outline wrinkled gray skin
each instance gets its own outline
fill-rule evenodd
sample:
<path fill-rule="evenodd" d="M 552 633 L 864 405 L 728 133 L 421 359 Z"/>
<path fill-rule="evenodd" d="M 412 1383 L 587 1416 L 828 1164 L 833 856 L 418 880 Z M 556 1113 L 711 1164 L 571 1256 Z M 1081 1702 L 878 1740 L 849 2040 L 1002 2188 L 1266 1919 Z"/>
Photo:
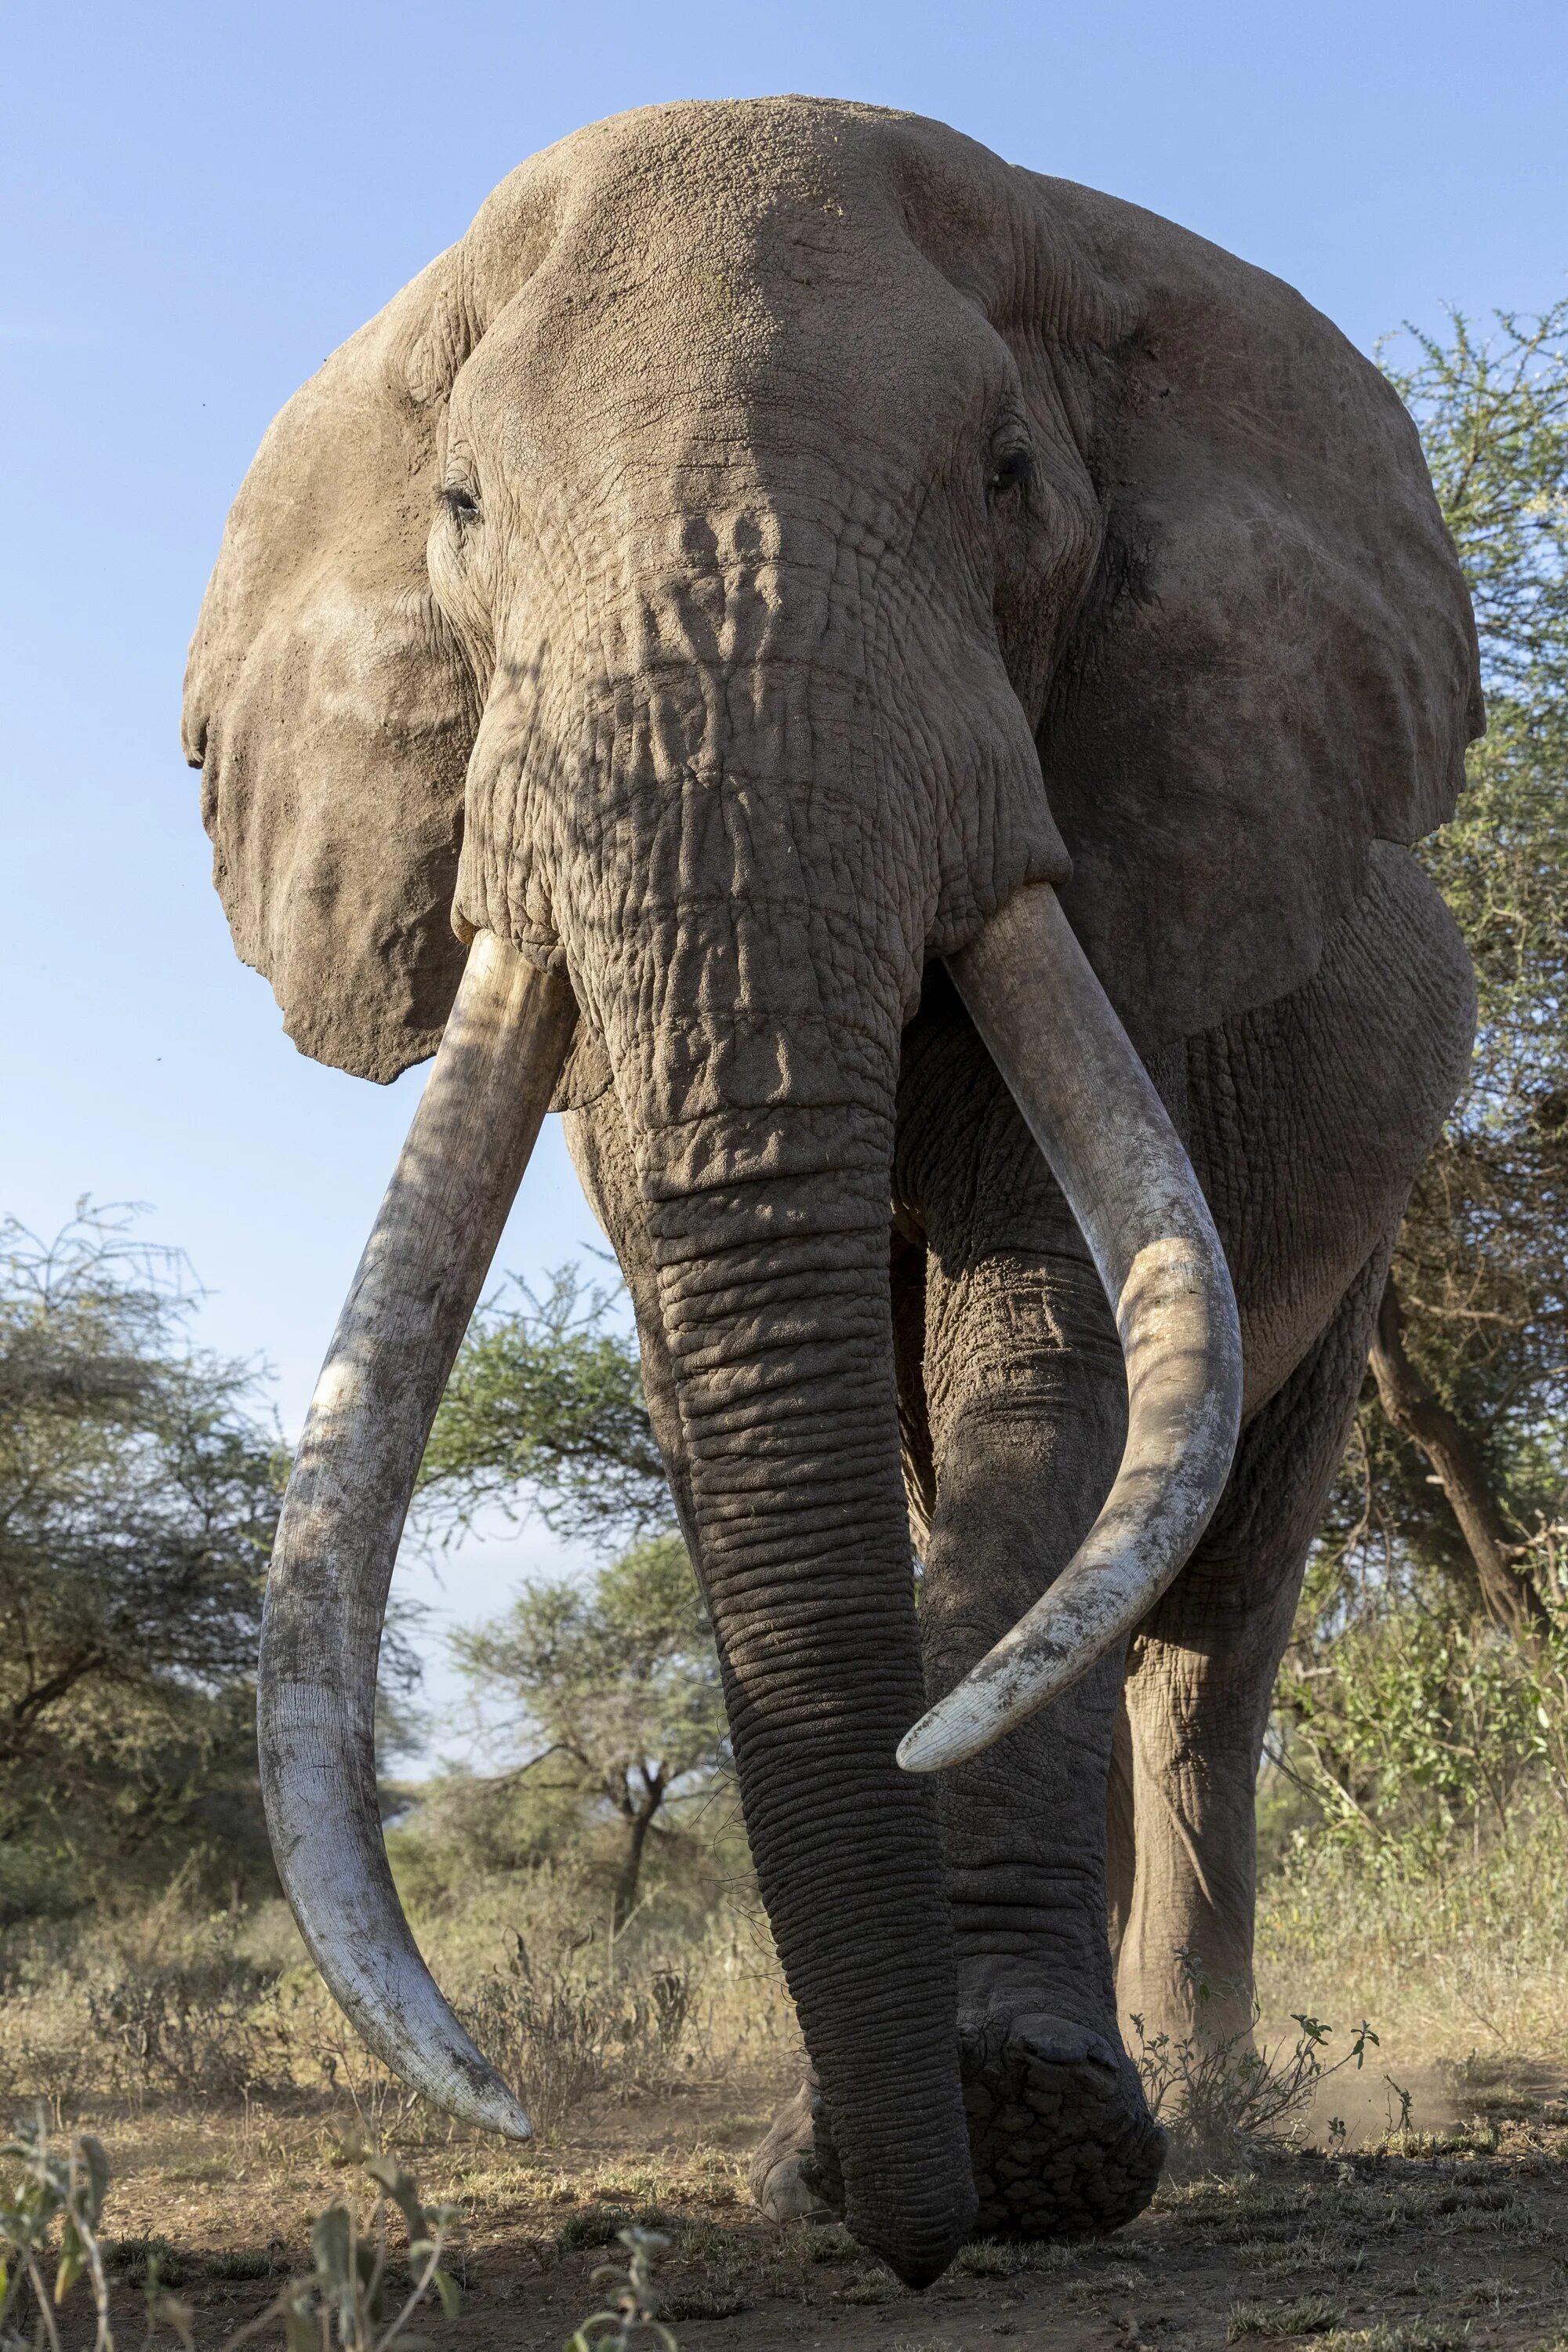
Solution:
<path fill-rule="evenodd" d="M 330 361 L 276 423 L 236 506 L 193 653 L 185 724 L 237 947 L 270 977 L 301 1049 L 382 1081 L 434 1049 L 470 930 L 489 926 L 572 980 L 583 1024 L 563 1094 L 573 1152 L 634 1291 L 651 1408 L 721 1642 L 746 1822 L 817 2083 L 781 2118 L 758 2169 L 763 2202 L 783 2211 L 815 2187 L 910 2280 L 933 2276 L 972 2228 L 1044 2235 L 1112 2227 L 1147 2199 L 1162 2152 L 1117 2032 L 1117 1996 L 1155 2032 L 1190 2021 L 1176 1948 L 1245 1983 L 1253 1917 L 1253 1771 L 1307 1541 L 1342 1444 L 1401 1204 L 1462 1077 L 1472 1023 L 1471 978 L 1452 923 L 1406 847 L 1447 815 L 1479 709 L 1470 614 L 1408 419 L 1373 370 L 1285 286 L 1142 211 L 1017 169 L 937 124 L 852 106 L 795 99 L 650 109 L 577 133 L 505 181 L 468 234 Z M 896 1740 L 1038 1596 L 1089 1525 L 1113 1474 L 1126 1416 L 1121 1352 L 1084 1246 L 939 963 L 1031 881 L 1052 881 L 1187 1142 L 1231 1257 L 1247 1364 L 1247 1420 L 1229 1487 L 1199 1551 L 1133 1643 L 1119 1731 L 1120 1656 L 1014 1737 L 934 1783 L 897 1771 Z M 918 1621 L 909 1575 L 911 1525 L 926 1574 Z"/>

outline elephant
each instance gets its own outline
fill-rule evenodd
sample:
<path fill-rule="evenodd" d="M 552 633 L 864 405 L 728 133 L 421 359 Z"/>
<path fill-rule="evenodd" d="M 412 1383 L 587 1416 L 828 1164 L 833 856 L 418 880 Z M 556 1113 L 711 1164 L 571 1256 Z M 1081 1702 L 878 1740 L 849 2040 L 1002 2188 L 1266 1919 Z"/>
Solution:
<path fill-rule="evenodd" d="M 372 1702 L 385 1589 L 429 1423 L 544 1115 L 553 1108 L 632 1293 L 651 1417 L 718 1639 L 745 1824 L 811 2069 L 763 2145 L 753 2178 L 768 2211 L 828 2208 L 910 2284 L 934 2279 L 973 2230 L 1028 2238 L 1113 2230 L 1152 2195 L 1164 2148 L 1118 2020 L 1187 2031 L 1194 1955 L 1227 2032 L 1247 2026 L 1259 1743 L 1310 1539 L 1345 1440 L 1402 1205 L 1465 1077 L 1475 1015 L 1468 959 L 1413 846 L 1449 817 L 1481 714 L 1473 617 L 1411 421 L 1382 374 L 1285 284 L 1136 205 L 1013 165 L 938 122 L 853 102 L 792 98 L 651 106 L 574 132 L 507 177 L 462 237 L 326 362 L 275 420 L 234 504 L 190 655 L 184 731 L 237 952 L 269 979 L 300 1050 L 376 1082 L 436 1060 L 312 1401 L 277 1539 L 258 1674 L 259 1752 L 275 1854 L 304 1937 L 338 1999 L 387 2063 L 455 2115 L 521 2137 L 529 2122 L 426 1971 L 391 1884 L 376 1811 Z"/>

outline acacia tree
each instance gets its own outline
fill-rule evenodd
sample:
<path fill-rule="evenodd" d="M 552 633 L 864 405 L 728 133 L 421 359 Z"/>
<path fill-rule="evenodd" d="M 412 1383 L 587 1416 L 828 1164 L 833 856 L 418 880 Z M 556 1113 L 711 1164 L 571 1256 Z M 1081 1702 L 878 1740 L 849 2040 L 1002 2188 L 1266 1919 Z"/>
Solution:
<path fill-rule="evenodd" d="M 473 1686 L 501 1705 L 526 1758 L 507 1779 L 566 1769 L 571 1791 L 606 1806 L 624 1826 L 612 1903 L 617 1928 L 635 1909 L 648 1840 L 673 1804 L 701 1788 L 723 1761 L 726 1734 L 717 1654 L 643 1400 L 637 1339 L 616 1320 L 615 1296 L 566 1266 L 554 1270 L 542 1297 L 517 1281 L 479 1310 L 463 1344 L 420 1473 L 425 1522 L 447 1533 L 469 1524 L 481 1508 L 497 1506 L 512 1516 L 532 1509 L 552 1531 L 606 1551 L 635 1539 L 588 1581 L 537 1580 L 525 1584 L 504 1616 L 454 1636 L 454 1656 Z"/>
<path fill-rule="evenodd" d="M 613 1895 L 613 1919 L 618 1929 L 635 1909 L 648 1835 L 670 1802 L 699 1788 L 719 1769 L 725 1753 L 726 1728 L 716 1651 L 688 1556 L 679 1537 L 666 1534 L 633 1546 L 584 1585 L 560 1580 L 528 1582 L 501 1618 L 454 1635 L 454 1654 L 473 1685 L 509 1705 L 514 1734 L 535 1750 L 518 1769 L 523 1775 L 562 1759 L 625 1825 Z"/>
<path fill-rule="evenodd" d="M 1457 820 L 1423 851 L 1468 940 L 1479 985 L 1479 1031 L 1469 1087 L 1415 1192 L 1379 1322 L 1373 1360 L 1380 1407 L 1395 1432 L 1424 1455 L 1423 1495 L 1444 1499 L 1463 1543 L 1438 1547 L 1495 1622 L 1528 1643 L 1545 1633 L 1554 1603 L 1528 1570 L 1530 1538 L 1557 1514 L 1568 1457 L 1568 299 L 1536 320 L 1500 313 L 1485 340 L 1458 315 L 1447 341 L 1417 337 L 1415 364 L 1393 377 L 1414 414 L 1475 604 L 1489 709 L 1488 735 L 1472 751 Z M 1398 1500 L 1407 1527 L 1412 1498 L 1407 1484 Z"/>
<path fill-rule="evenodd" d="M 244 1705 L 230 1704 L 253 1670 L 263 1581 L 286 1468 L 276 1438 L 246 1411 L 251 1370 L 190 1348 L 184 1328 L 195 1297 L 179 1255 L 134 1242 L 125 1215 L 81 1211 L 54 1241 L 44 1242 L 10 1219 L 0 1223 L 0 1832 L 15 1845 L 47 1818 L 93 1813 L 133 1843 L 189 1797 L 216 1748 L 245 1750 Z"/>
<path fill-rule="evenodd" d="M 1484 337 L 1457 315 L 1445 340 L 1416 337 L 1412 364 L 1389 371 L 1415 418 L 1475 604 L 1488 702 L 1488 733 L 1472 750 L 1456 821 L 1420 850 L 1458 919 L 1478 971 L 1480 1022 L 1469 1085 L 1415 1190 L 1380 1313 L 1369 1378 L 1342 1473 L 1312 1562 L 1279 1692 L 1280 1713 L 1306 1737 L 1314 1790 L 1346 1822 L 1442 1824 L 1504 1813 L 1527 1764 L 1568 1791 L 1568 1604 L 1561 1536 L 1568 1465 L 1568 300 L 1536 320 L 1499 314 Z"/>
<path fill-rule="evenodd" d="M 584 1281 L 569 1265 L 553 1270 L 542 1298 L 517 1278 L 477 1311 L 459 1352 L 432 1432 L 420 1473 L 420 1508 L 426 1523 L 449 1534 L 489 1506 L 513 1514 L 533 1508 L 552 1533 L 605 1546 L 668 1530 L 674 1517 L 664 1469 L 643 1400 L 637 1344 L 612 1318 L 613 1294 Z"/>
<path fill-rule="evenodd" d="M 1489 730 L 1471 754 L 1458 819 L 1422 851 L 1461 925 L 1476 966 L 1482 1013 L 1469 1086 L 1413 1196 L 1372 1354 L 1378 1400 L 1393 1429 L 1419 1450 L 1463 1540 L 1446 1549 L 1492 1619 L 1521 1640 L 1544 1633 L 1552 1606 L 1528 1572 L 1524 1547 L 1560 1503 L 1568 1420 L 1568 300 L 1532 320 L 1500 314 L 1485 340 L 1457 314 L 1446 342 L 1417 335 L 1415 364 L 1394 376 L 1415 416 L 1477 612 Z"/>

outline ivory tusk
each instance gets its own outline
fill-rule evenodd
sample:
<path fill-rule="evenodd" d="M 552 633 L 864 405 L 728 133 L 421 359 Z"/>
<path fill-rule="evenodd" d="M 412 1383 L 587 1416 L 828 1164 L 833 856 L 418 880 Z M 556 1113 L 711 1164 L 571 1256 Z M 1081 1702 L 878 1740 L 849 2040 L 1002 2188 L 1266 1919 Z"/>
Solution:
<path fill-rule="evenodd" d="M 328 1986 L 369 2045 L 414 2088 L 462 2119 L 520 2139 L 530 2136 L 528 2115 L 458 2023 L 419 1955 L 391 1879 L 377 1807 L 374 1725 L 377 1664 L 385 1601 L 403 1527 L 430 1427 L 566 1055 L 577 1014 L 565 980 L 542 974 L 492 933 L 477 937 L 435 1063 L 331 1344 L 301 1438 L 279 1525 L 264 1612 L 257 1709 L 263 1790 L 274 1855 L 298 1926 Z"/>
<path fill-rule="evenodd" d="M 959 990 L 1081 1227 L 1118 1322 L 1128 1377 L 1130 1430 L 1112 1490 L 1082 1546 L 1041 1598 L 956 1687 L 930 1709 L 899 1746 L 904 1769 L 924 1772 L 968 1761 L 1066 1690 L 1142 1620 L 1182 1568 L 1211 1517 L 1228 1474 L 1239 1426 L 1243 1364 L 1236 1305 L 1222 1247 L 1191 1164 L 1158 1096 L 1049 887 L 1021 889 L 949 965 Z"/>

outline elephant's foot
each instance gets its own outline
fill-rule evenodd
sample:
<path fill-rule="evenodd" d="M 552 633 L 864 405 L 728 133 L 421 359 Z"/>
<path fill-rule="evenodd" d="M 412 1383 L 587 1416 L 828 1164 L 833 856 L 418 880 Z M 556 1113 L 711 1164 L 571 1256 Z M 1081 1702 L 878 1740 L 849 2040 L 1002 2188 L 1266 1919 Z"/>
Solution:
<path fill-rule="evenodd" d="M 969 2011 L 960 2018 L 960 2050 L 975 2185 L 980 2202 L 975 2234 L 1016 2239 L 1076 2238 L 1105 2234 L 1133 2218 L 1152 2198 L 1164 2161 L 1166 2135 L 1150 2115 L 1136 2071 L 1119 2045 L 1094 2031 L 1037 2011 Z M 760 2210 L 772 2221 L 832 2221 L 843 2212 L 842 2180 L 814 2076 L 778 2112 L 750 2164 L 750 2187 Z"/>
<path fill-rule="evenodd" d="M 823 2116 L 820 2095 L 814 2075 L 809 2074 L 799 2090 L 778 2113 L 751 2161 L 748 2179 L 753 2198 L 764 2216 L 775 2221 L 802 2221 L 826 2222 L 840 2218 L 843 2209 L 842 2180 Z"/>
<path fill-rule="evenodd" d="M 1161 2176 L 1166 2135 L 1150 2115 L 1136 2071 L 1118 2044 L 1093 2031 L 1035 2011 L 1006 2013 L 992 2009 L 967 2012 L 960 2020 L 962 2064 L 979 2212 L 977 2234 L 1012 2238 L 1073 2238 L 1103 2234 L 1131 2220 L 1148 2202 Z"/>

